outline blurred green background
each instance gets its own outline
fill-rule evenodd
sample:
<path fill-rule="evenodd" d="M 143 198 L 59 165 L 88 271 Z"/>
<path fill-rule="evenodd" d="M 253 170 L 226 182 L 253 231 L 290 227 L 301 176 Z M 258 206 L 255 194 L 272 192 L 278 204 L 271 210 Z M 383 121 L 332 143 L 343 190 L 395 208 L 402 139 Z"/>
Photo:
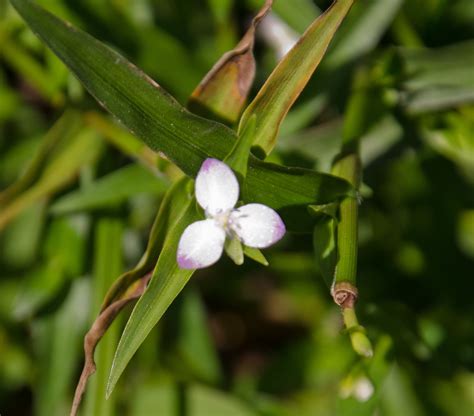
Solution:
<path fill-rule="evenodd" d="M 240 268 L 223 258 L 215 267 L 197 273 L 135 356 L 110 400 L 103 401 L 108 369 L 129 308 L 125 310 L 101 343 L 96 355 L 100 368 L 87 390 L 82 415 L 238 416 L 361 415 L 399 416 L 474 415 L 474 74 L 474 2 L 470 0 L 358 0 L 341 27 L 325 59 L 284 123 L 272 161 L 327 171 L 341 144 L 342 121 L 349 101 L 357 91 L 353 87 L 355 74 L 363 70 L 369 82 L 371 118 L 361 140 L 364 167 L 359 237 L 359 317 L 375 347 L 375 357 L 363 361 L 352 351 L 348 335 L 342 332 L 340 312 L 334 304 L 314 260 L 311 235 L 288 235 L 279 245 L 266 252 L 270 265 L 267 269 L 249 260 Z M 6 0 L 0 0 L 0 415 L 66 415 L 83 362 L 82 339 L 97 312 L 106 290 L 122 271 L 132 268 L 145 250 L 149 229 L 164 193 L 179 173 L 106 115 L 56 57 L 28 29 Z M 262 2 L 257 0 L 45 0 L 38 3 L 115 48 L 148 73 L 182 103 L 222 53 L 234 47 Z M 282 54 L 331 2 L 304 0 L 276 0 L 272 14 L 260 27 L 256 48 L 257 72 L 254 93 L 260 87 Z"/>

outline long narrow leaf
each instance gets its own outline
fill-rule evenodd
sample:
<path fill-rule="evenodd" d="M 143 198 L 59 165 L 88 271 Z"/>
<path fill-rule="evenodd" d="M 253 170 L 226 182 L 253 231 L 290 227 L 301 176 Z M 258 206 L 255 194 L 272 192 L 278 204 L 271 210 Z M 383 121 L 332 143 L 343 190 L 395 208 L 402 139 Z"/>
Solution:
<path fill-rule="evenodd" d="M 206 157 L 214 157 L 222 160 L 231 150 L 236 138 L 235 132 L 220 124 L 194 115 L 186 110 L 158 85 L 119 54 L 85 33 L 62 21 L 40 7 L 27 0 L 12 0 L 12 3 L 31 27 L 71 69 L 96 99 L 125 125 L 130 130 L 154 150 L 162 153 L 189 175 L 194 177 Z M 304 213 L 304 204 L 321 204 L 346 196 L 352 187 L 346 182 L 338 178 L 309 171 L 294 170 L 286 168 L 277 169 L 273 166 L 261 163 L 251 156 L 249 160 L 249 171 L 247 177 L 247 187 L 253 191 L 247 194 L 247 202 L 257 202 L 266 203 L 276 209 L 288 209 L 298 203 Z M 343 0 L 341 4 L 347 4 L 349 0 Z M 298 202 L 292 200 L 296 194 Z M 271 181 L 271 186 L 267 184 L 267 179 Z M 285 211 L 282 218 L 286 221 Z M 310 217 L 306 215 L 308 222 Z"/>
<path fill-rule="evenodd" d="M 139 347 L 176 297 L 184 287 L 192 275 L 194 270 L 179 269 L 176 259 L 177 246 L 182 233 L 187 225 L 198 219 L 195 198 L 188 198 L 187 203 L 182 206 L 179 217 L 174 225 L 170 227 L 148 288 L 138 301 L 127 323 L 118 346 L 112 367 L 107 388 L 107 394 L 110 395 L 126 366 Z"/>
<path fill-rule="evenodd" d="M 243 129 L 250 119 L 252 115 L 256 115 L 256 136 L 253 144 L 265 155 L 269 154 L 275 145 L 280 125 L 288 111 L 303 89 L 323 57 L 337 29 L 353 4 L 354 0 L 338 0 L 322 15 L 312 23 L 297 43 L 283 59 L 275 69 L 262 87 L 257 96 L 247 108 L 243 115 L 239 129 Z"/>

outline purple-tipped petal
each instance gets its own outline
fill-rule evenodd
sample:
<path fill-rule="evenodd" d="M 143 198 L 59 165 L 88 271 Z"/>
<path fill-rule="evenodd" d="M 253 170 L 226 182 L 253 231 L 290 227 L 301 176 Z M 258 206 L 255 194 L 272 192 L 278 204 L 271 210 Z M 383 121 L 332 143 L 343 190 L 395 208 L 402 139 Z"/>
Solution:
<path fill-rule="evenodd" d="M 221 257 L 225 240 L 225 231 L 212 219 L 191 223 L 184 231 L 179 241 L 177 255 L 177 261 L 180 268 L 185 269 L 198 269 L 207 267 L 215 263 Z"/>
<path fill-rule="evenodd" d="M 239 185 L 236 177 L 232 170 L 227 165 L 221 161 L 213 158 L 208 158 L 203 163 L 196 178 L 195 187 L 196 198 L 201 207 L 212 216 L 222 212 L 228 211 L 234 207 L 238 199 L 239 193 Z"/>
<path fill-rule="evenodd" d="M 230 218 L 230 226 L 246 246 L 257 248 L 265 248 L 274 244 L 282 238 L 286 232 L 286 228 L 281 218 L 273 209 L 261 204 L 249 204 L 232 211 Z"/>
<path fill-rule="evenodd" d="M 196 260 L 189 258 L 188 258 L 183 255 L 182 256 L 178 255 L 177 260 L 179 267 L 183 269 L 195 269 L 199 268 L 199 264 L 194 261 Z"/>

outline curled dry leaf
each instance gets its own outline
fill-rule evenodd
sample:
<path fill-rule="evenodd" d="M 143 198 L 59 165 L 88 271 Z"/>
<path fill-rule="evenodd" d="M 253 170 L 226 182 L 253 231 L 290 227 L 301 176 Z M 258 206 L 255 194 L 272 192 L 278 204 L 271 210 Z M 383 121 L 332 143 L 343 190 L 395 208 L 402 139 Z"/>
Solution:
<path fill-rule="evenodd" d="M 206 115 L 212 114 L 221 120 L 233 123 L 237 121 L 244 105 L 255 76 L 255 63 L 253 51 L 256 29 L 259 23 L 271 8 L 273 1 L 267 0 L 252 21 L 251 25 L 235 48 L 222 56 L 192 93 L 188 107 L 193 111 L 202 113 Z"/>
<path fill-rule="evenodd" d="M 96 366 L 94 358 L 94 352 L 99 342 L 118 314 L 127 304 L 139 298 L 143 293 L 146 288 L 148 283 L 151 278 L 152 273 L 150 272 L 137 281 L 126 293 L 123 297 L 110 304 L 102 310 L 94 322 L 84 339 L 84 346 L 85 360 L 80 379 L 76 387 L 74 398 L 70 414 L 70 416 L 76 416 L 89 378 L 96 370 Z"/>

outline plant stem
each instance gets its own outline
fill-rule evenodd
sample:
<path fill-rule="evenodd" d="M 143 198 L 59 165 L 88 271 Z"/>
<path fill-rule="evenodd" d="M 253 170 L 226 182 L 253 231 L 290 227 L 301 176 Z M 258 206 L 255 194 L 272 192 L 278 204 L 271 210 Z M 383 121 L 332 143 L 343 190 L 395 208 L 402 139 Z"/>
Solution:
<path fill-rule="evenodd" d="M 353 198 L 347 198 L 340 204 L 340 213 L 341 221 L 339 222 L 337 234 L 337 244 L 339 252 L 339 259 L 336 270 L 335 279 L 335 283 L 342 282 L 348 282 L 354 285 L 356 284 L 357 263 L 358 217 L 358 201 Z M 335 163 L 333 171 L 336 175 L 347 180 L 357 189 L 360 181 L 360 159 L 356 150 L 343 156 Z"/>
<path fill-rule="evenodd" d="M 338 260 L 335 271 L 333 283 L 331 290 L 335 303 L 341 307 L 346 328 L 349 333 L 354 350 L 359 354 L 367 357 L 373 354 L 371 344 L 365 333 L 364 329 L 359 325 L 355 311 L 355 306 L 358 296 L 358 292 L 356 284 L 357 270 L 358 240 L 358 200 L 354 198 L 346 198 L 340 205 L 340 217 L 337 227 L 337 240 Z M 343 135 L 343 143 L 340 155 L 335 160 L 332 171 L 336 175 L 350 182 L 355 189 L 359 189 L 361 178 L 361 162 L 359 154 L 359 139 L 367 127 L 368 107 L 369 101 L 366 88 L 368 75 L 367 71 L 361 70 L 357 75 L 355 81 L 355 91 L 350 101 L 347 109 Z"/>

